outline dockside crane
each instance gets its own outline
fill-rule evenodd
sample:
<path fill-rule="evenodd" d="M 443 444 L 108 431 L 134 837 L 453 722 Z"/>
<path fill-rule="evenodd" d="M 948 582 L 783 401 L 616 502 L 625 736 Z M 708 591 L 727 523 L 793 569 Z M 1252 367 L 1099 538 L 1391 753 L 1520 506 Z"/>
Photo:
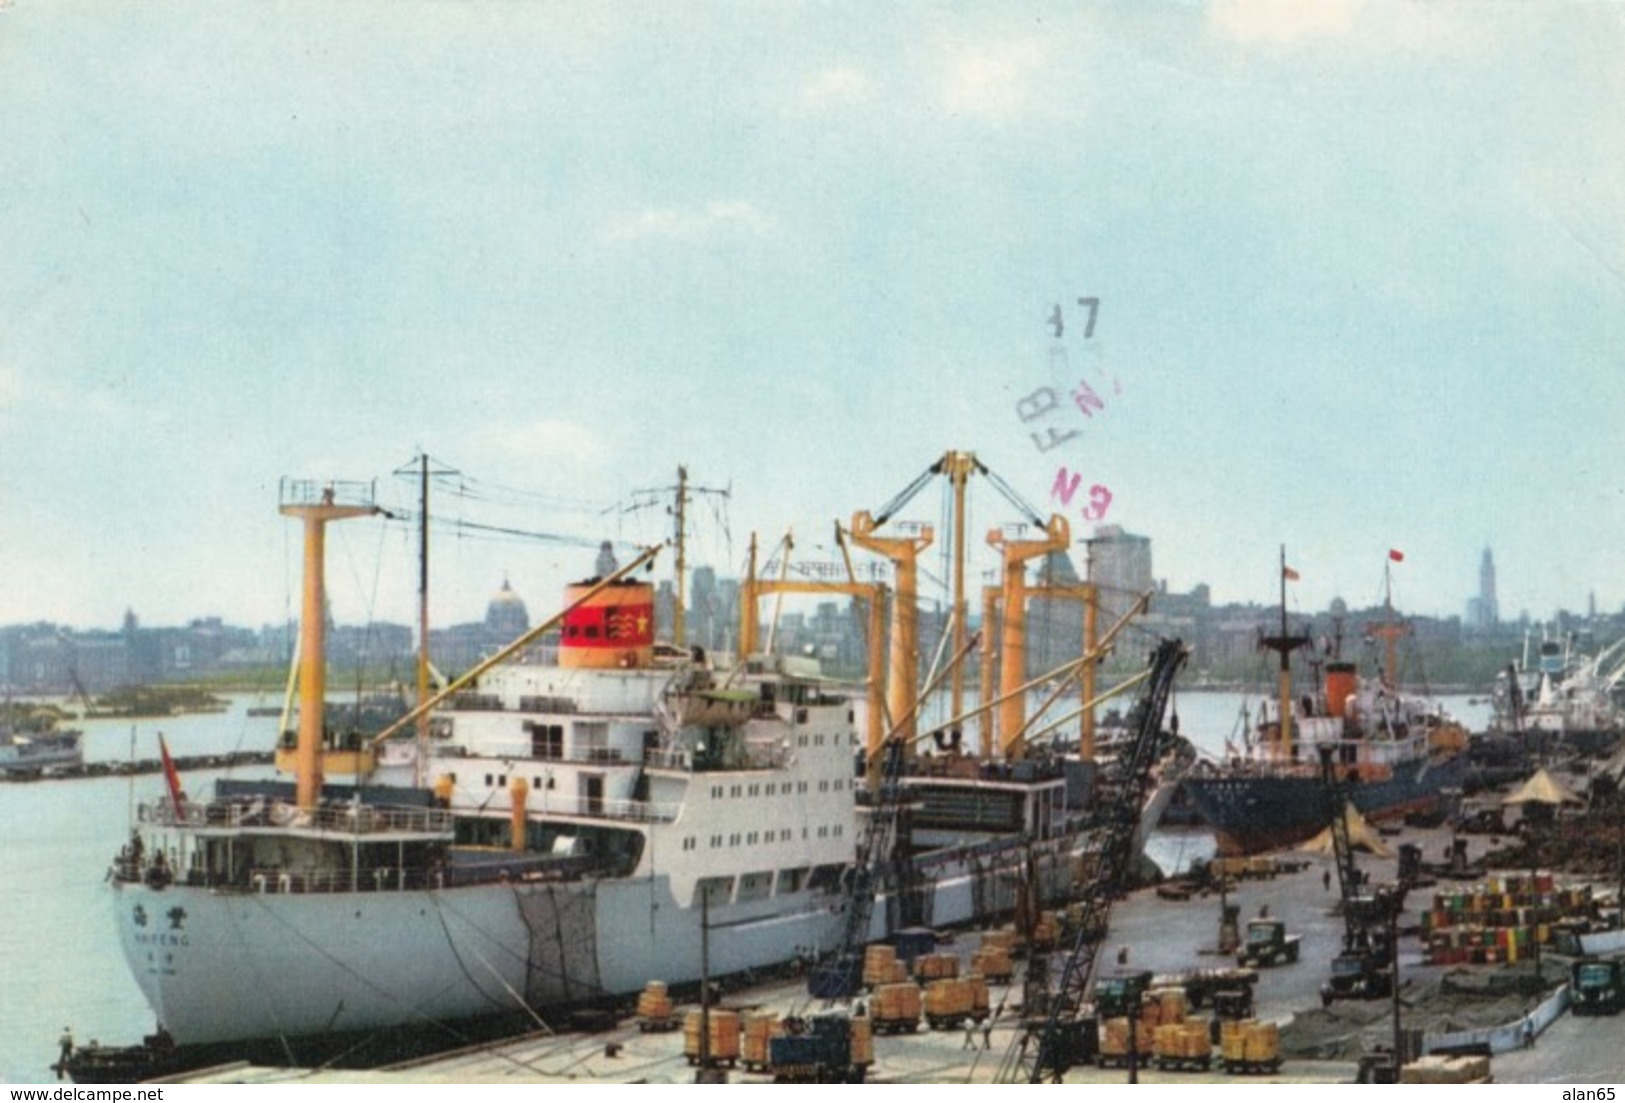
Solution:
<path fill-rule="evenodd" d="M 1022 1030 L 998 1068 L 998 1083 L 1058 1081 L 1085 1049 L 1081 1036 L 1087 1024 L 1083 1012 L 1114 899 L 1124 889 L 1135 855 L 1135 840 L 1141 809 L 1151 788 L 1158 743 L 1175 676 L 1189 653 L 1180 640 L 1163 640 L 1152 653 L 1149 670 L 1133 712 L 1134 738 L 1117 762 L 1117 771 L 1109 787 L 1102 790 L 1099 811 L 1102 825 L 1094 873 L 1082 899 L 1082 913 L 1070 947 L 1046 961 L 1060 960 L 1060 968 L 1044 970 L 1043 992 L 1029 984 Z M 1048 977 L 1059 975 L 1059 984 L 1049 984 Z"/>
<path fill-rule="evenodd" d="M 1331 978 L 1320 988 L 1323 1007 L 1339 999 L 1375 999 L 1392 995 L 1395 947 L 1392 938 L 1393 920 L 1403 905 L 1403 888 L 1384 884 L 1371 894 L 1360 891 L 1363 879 L 1356 863 L 1348 822 L 1348 796 L 1335 760 L 1335 746 L 1319 747 L 1329 826 L 1333 843 L 1344 925 L 1342 949 L 1332 962 Z"/>

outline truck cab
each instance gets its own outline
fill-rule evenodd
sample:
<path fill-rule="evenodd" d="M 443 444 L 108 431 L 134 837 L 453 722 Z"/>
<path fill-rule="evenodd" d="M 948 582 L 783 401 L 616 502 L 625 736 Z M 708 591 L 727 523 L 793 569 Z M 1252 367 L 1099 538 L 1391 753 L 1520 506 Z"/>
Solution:
<path fill-rule="evenodd" d="M 1382 956 L 1373 952 L 1356 950 L 1341 953 L 1333 959 L 1331 975 L 1320 991 L 1322 1005 L 1327 1006 L 1339 999 L 1354 999 L 1367 1000 L 1392 996 L 1393 973 L 1384 967 Z"/>
<path fill-rule="evenodd" d="M 1591 957 L 1574 962 L 1571 968 L 1571 984 L 1572 1010 L 1575 1015 L 1615 1015 L 1625 1008 L 1625 962 Z"/>
<path fill-rule="evenodd" d="M 1260 918 L 1252 920 L 1248 923 L 1245 941 L 1237 954 L 1238 966 L 1269 966 L 1294 963 L 1299 959 L 1299 936 L 1286 934 L 1284 921 Z"/>

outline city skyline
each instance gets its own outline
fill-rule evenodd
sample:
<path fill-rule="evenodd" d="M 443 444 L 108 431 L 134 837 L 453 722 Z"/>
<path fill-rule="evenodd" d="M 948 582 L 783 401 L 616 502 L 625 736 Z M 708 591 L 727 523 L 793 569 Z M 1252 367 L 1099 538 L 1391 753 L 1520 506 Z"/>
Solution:
<path fill-rule="evenodd" d="M 1443 622 L 1459 622 L 1465 632 L 1524 624 L 1537 627 L 1567 618 L 1625 615 L 1625 605 L 1618 609 L 1601 608 L 1592 601 L 1573 607 L 1561 607 L 1541 617 L 1526 609 L 1507 614 L 1496 613 L 1497 601 L 1486 601 L 1486 583 L 1493 599 L 1495 571 L 1489 564 L 1491 549 L 1485 548 L 1479 569 L 1479 591 L 1461 598 L 1453 612 L 1447 602 L 1434 609 L 1397 607 L 1403 614 Z M 45 615 L 0 623 L 0 630 L 44 624 L 87 633 L 128 631 L 132 617 L 140 627 L 177 628 L 209 624 L 264 631 L 280 631 L 297 622 L 297 608 L 292 606 L 288 618 L 275 621 L 239 620 L 220 610 L 202 610 L 167 623 L 148 620 L 134 604 L 126 606 L 110 624 L 80 624 Z M 562 593 L 553 605 L 515 585 L 506 573 L 476 609 L 430 624 L 433 632 L 489 621 L 493 612 L 506 598 L 523 611 L 534 604 L 537 621 L 563 607 Z M 1200 580 L 1185 589 L 1174 589 L 1165 577 L 1153 576 L 1152 586 L 1163 597 L 1187 598 L 1205 590 L 1211 606 L 1279 610 L 1279 595 L 1229 596 L 1214 594 L 1210 585 Z M 1356 600 L 1339 593 L 1317 608 L 1291 600 L 1292 579 L 1288 581 L 1288 611 L 1290 616 L 1314 616 L 1332 612 L 1339 607 L 1367 610 L 1381 607 L 1382 598 Z M 702 605 L 694 600 L 697 590 L 709 584 L 737 587 L 739 577 L 721 572 L 709 564 L 689 565 L 690 624 Z M 840 596 L 793 595 L 786 600 L 801 614 L 827 601 L 847 602 Z M 415 613 L 405 610 L 369 623 L 393 626 L 415 624 Z M 1096 580 L 1120 604 L 1131 592 L 1106 577 Z M 934 599 L 928 594 L 922 595 L 922 607 L 947 606 L 946 589 Z M 654 579 L 660 591 L 674 593 L 675 581 L 668 576 Z M 863 576 L 889 580 L 889 574 L 877 563 Z M 332 624 L 356 628 L 369 622 L 348 621 L 330 613 Z M 1154 542 L 1138 534 L 1124 534 L 1155 548 Z M 1029 581 L 1037 579 L 1039 567 L 1029 569 Z M 584 570 L 574 577 L 578 581 L 595 573 Z M 991 573 L 984 572 L 983 582 L 991 580 Z"/>
<path fill-rule="evenodd" d="M 750 530 L 830 559 L 829 522 L 882 504 L 949 449 L 973 451 L 1040 513 L 1152 535 L 1170 590 L 1208 583 L 1218 601 L 1265 600 L 1285 545 L 1304 610 L 1380 595 L 1387 552 L 1398 548 L 1395 603 L 1409 611 L 1461 616 L 1481 549 L 1494 547 L 1502 616 L 1625 604 L 1615 552 L 1625 541 L 1617 452 L 1625 395 L 1625 124 L 1598 106 L 1625 101 L 1625 13 L 1618 5 L 1212 0 L 1206 2 L 748 7 L 701 2 L 552 5 L 393 3 L 239 5 L 160 0 L 108 15 L 95 0 L 0 5 L 1 290 L 0 622 L 49 617 L 71 624 L 177 623 L 206 610 L 246 623 L 279 623 L 297 603 L 298 533 L 275 512 L 280 478 L 380 479 L 380 496 L 409 513 L 415 453 L 488 488 L 521 488 L 500 504 L 448 497 L 435 515 L 568 538 L 538 544 L 463 528 L 436 553 L 433 618 L 469 621 L 505 576 L 539 608 L 590 567 L 597 540 L 661 540 L 670 519 L 635 503 L 685 465 L 698 484 L 729 491 L 724 532 L 698 501 L 699 560 L 739 574 Z M 335 525 L 329 571 L 339 620 L 409 619 L 416 584 L 410 523 Z M 975 533 L 1021 517 L 989 497 L 974 516 Z"/>

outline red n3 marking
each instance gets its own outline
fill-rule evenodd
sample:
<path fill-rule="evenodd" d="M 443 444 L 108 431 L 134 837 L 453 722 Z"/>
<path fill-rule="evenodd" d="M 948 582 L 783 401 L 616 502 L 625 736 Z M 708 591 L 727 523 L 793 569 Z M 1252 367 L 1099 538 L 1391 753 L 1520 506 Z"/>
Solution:
<path fill-rule="evenodd" d="M 1086 521 L 1100 521 L 1105 517 L 1113 498 L 1111 491 L 1102 484 L 1092 484 L 1089 489 L 1089 502 L 1081 509 L 1081 516 Z M 1065 466 L 1059 468 L 1052 489 L 1052 498 L 1058 498 L 1063 508 L 1069 507 L 1081 484 L 1081 474 L 1070 473 Z"/>

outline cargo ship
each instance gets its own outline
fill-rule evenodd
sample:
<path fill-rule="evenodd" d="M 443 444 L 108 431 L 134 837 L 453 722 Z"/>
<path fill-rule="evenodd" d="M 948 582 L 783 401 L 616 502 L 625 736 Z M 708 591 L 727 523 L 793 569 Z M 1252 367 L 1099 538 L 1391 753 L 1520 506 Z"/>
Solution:
<path fill-rule="evenodd" d="M 1291 657 L 1311 644 L 1307 637 L 1288 632 L 1285 608 L 1285 582 L 1292 576 L 1283 551 L 1281 567 L 1282 607 L 1279 633 L 1261 638 L 1260 646 L 1279 656 L 1277 699 L 1260 705 L 1247 745 L 1217 763 L 1203 763 L 1184 779 L 1184 790 L 1214 834 L 1221 854 L 1244 855 L 1299 845 L 1323 830 L 1328 823 L 1327 798 L 1321 774 L 1321 747 L 1331 747 L 1350 800 L 1367 819 L 1378 821 L 1434 811 L 1446 790 L 1459 790 L 1469 781 L 1469 740 L 1465 729 L 1438 704 L 1394 686 L 1394 643 L 1404 628 L 1393 616 L 1391 597 L 1385 597 L 1386 621 L 1372 630 L 1387 645 L 1384 667 L 1374 676 L 1362 676 L 1353 662 L 1326 662 L 1323 683 L 1297 694 L 1292 688 Z"/>
<path fill-rule="evenodd" d="M 67 1061 L 68 1071 L 87 1080 L 245 1057 L 304 1064 L 381 1033 L 428 1032 L 439 1049 L 464 1042 L 481 1021 L 553 1022 L 568 1009 L 627 1001 L 654 978 L 676 986 L 699 981 L 705 943 L 710 977 L 741 975 L 817 959 L 840 939 L 857 841 L 867 814 L 862 781 L 882 733 L 872 728 L 860 742 L 857 702 L 836 691 L 809 660 L 755 653 L 724 667 L 702 652 L 655 645 L 653 587 L 632 577 L 655 553 L 570 588 L 564 609 L 361 747 L 323 745 L 323 528 L 371 512 L 370 491 L 286 484 L 281 511 L 304 521 L 306 545 L 298 744 L 289 754 L 294 781 L 219 781 L 210 799 L 190 800 L 172 772 L 167 793 L 139 805 L 134 834 L 112 863 L 109 892 L 125 957 L 158 1022 L 150 1061 Z M 917 779 L 937 797 L 955 784 L 998 816 L 936 840 L 927 832 L 898 849 L 901 873 L 883 880 L 869 933 L 875 939 L 906 925 L 951 926 L 1011 912 L 1030 893 L 1057 902 L 1073 884 L 1081 840 L 1065 807 L 1067 779 L 1057 763 L 1029 760 L 1017 768 Z M 382 760 L 413 765 L 420 781 L 375 785 Z M 559 631 L 556 663 L 531 648 L 543 631 Z M 402 755 L 394 730 L 416 727 L 416 755 Z M 323 779 L 353 771 L 352 785 Z"/>
<path fill-rule="evenodd" d="M 1575 649 L 1572 637 L 1564 640 L 1544 638 L 1538 644 L 1536 662 L 1531 665 L 1527 638 L 1521 663 L 1509 665 L 1498 677 L 1493 694 L 1492 734 L 1513 740 L 1526 753 L 1539 759 L 1555 754 L 1605 755 L 1615 750 L 1625 732 L 1625 720 L 1614 696 L 1625 675 L 1625 640 L 1618 641 L 1590 657 Z"/>

